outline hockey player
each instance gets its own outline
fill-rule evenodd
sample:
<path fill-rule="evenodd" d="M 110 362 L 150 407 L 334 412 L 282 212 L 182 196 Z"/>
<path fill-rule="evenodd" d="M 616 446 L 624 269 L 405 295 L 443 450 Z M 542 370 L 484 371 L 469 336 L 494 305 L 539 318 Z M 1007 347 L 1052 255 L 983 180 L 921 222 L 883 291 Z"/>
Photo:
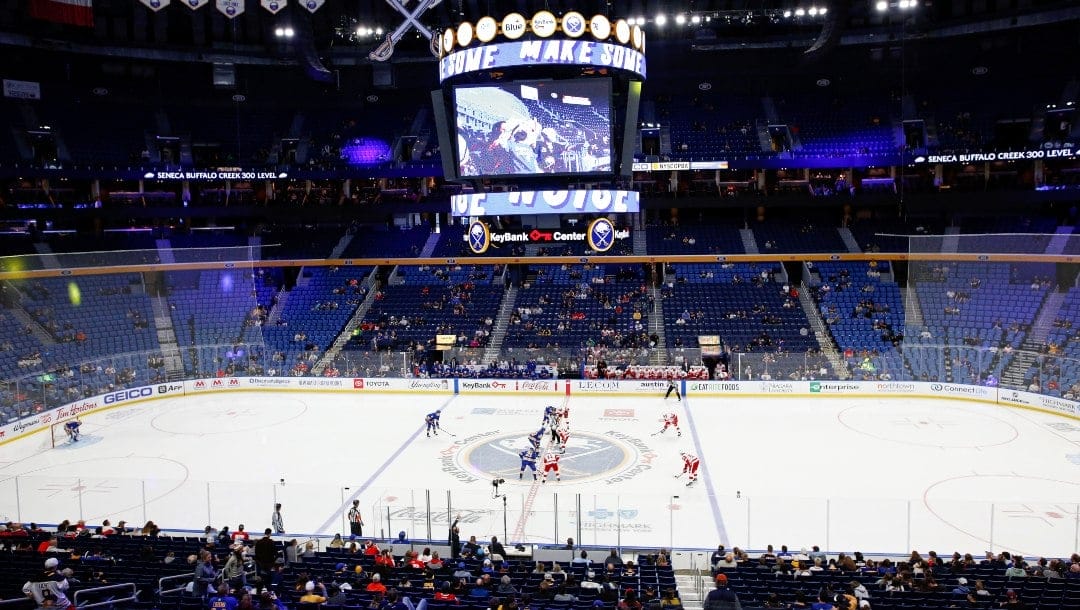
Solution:
<path fill-rule="evenodd" d="M 538 477 L 536 466 L 536 462 L 539 456 L 538 451 L 534 448 L 527 448 L 518 453 L 521 460 L 521 466 L 519 474 L 519 481 L 523 478 L 524 469 L 528 468 L 532 471 L 532 475 L 534 482 Z"/>
<path fill-rule="evenodd" d="M 528 440 L 530 444 L 535 451 L 539 451 L 542 439 L 544 435 L 545 430 L 542 426 L 537 432 L 533 434 L 528 436 Z"/>
<path fill-rule="evenodd" d="M 684 464 L 683 470 L 677 477 L 687 473 L 689 480 L 686 486 L 691 486 L 696 482 L 698 470 L 701 462 L 697 456 L 683 452 L 680 453 Z"/>
<path fill-rule="evenodd" d="M 672 427 L 676 430 L 677 436 L 681 436 L 681 429 L 679 425 L 677 413 L 670 412 L 663 415 L 664 427 L 658 432 L 661 434 L 665 433 L 668 428 Z"/>
<path fill-rule="evenodd" d="M 553 452 L 547 452 L 543 459 L 543 464 L 542 483 L 547 483 L 548 472 L 554 472 L 557 481 L 561 481 L 559 470 L 559 463 L 560 455 Z"/>
<path fill-rule="evenodd" d="M 75 442 L 79 441 L 81 421 L 77 418 L 69 421 L 64 424 L 64 430 L 70 441 Z"/>
<path fill-rule="evenodd" d="M 556 414 L 556 407 L 549 405 L 545 408 L 544 413 L 543 424 L 546 425 L 551 424 Z"/>
<path fill-rule="evenodd" d="M 560 453 L 565 453 L 566 448 L 568 440 L 570 434 L 568 426 L 564 425 L 564 426 L 557 429 L 558 440 L 560 447 Z"/>
<path fill-rule="evenodd" d="M 570 414 L 568 405 L 558 410 L 557 413 L 560 424 L 568 429 L 570 424 Z"/>
<path fill-rule="evenodd" d="M 430 437 L 433 434 L 437 436 L 440 428 L 440 424 L 441 410 L 437 410 L 434 412 L 430 413 L 425 416 L 426 430 L 426 436 Z"/>
<path fill-rule="evenodd" d="M 676 396 L 678 401 L 681 401 L 681 393 L 679 389 L 679 381 L 675 379 L 669 379 L 667 391 L 664 398 L 665 400 L 674 392 Z"/>

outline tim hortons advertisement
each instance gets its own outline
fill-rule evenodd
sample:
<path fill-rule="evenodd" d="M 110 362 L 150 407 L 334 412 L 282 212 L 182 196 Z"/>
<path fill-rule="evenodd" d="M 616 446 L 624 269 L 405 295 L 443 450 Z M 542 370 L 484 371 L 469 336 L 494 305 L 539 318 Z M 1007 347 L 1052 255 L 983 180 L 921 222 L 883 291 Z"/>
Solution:
<path fill-rule="evenodd" d="M 151 399 L 178 396 L 184 393 L 182 384 L 173 383 L 154 386 L 145 386 L 121 390 L 76 401 L 22 419 L 0 427 L 0 443 L 20 438 L 47 428 L 55 422 L 79 415 L 90 414 L 100 409 L 131 404 Z"/>

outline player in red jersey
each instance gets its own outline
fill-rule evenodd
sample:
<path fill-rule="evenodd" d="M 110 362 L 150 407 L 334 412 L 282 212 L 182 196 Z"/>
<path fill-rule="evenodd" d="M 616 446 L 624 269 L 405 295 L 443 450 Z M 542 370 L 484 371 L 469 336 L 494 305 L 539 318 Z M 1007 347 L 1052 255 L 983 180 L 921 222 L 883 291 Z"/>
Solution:
<path fill-rule="evenodd" d="M 690 486 L 697 481 L 699 466 L 700 468 L 700 461 L 697 456 L 683 452 L 680 453 L 680 454 L 684 463 L 683 471 L 675 477 L 677 477 L 687 473 L 689 476 L 689 481 L 686 486 Z"/>
<path fill-rule="evenodd" d="M 557 430 L 560 448 L 560 453 L 565 453 L 566 448 L 570 432 L 567 426 L 563 426 Z"/>
<path fill-rule="evenodd" d="M 663 415 L 664 427 L 658 432 L 661 434 L 665 433 L 668 428 L 674 428 L 678 436 L 681 436 L 681 429 L 679 425 L 678 417 L 677 413 L 670 412 Z"/>
<path fill-rule="evenodd" d="M 559 463 L 560 455 L 553 452 L 548 452 L 543 459 L 543 471 L 542 482 L 546 484 L 549 472 L 554 472 L 557 481 L 561 481 L 559 470 Z"/>

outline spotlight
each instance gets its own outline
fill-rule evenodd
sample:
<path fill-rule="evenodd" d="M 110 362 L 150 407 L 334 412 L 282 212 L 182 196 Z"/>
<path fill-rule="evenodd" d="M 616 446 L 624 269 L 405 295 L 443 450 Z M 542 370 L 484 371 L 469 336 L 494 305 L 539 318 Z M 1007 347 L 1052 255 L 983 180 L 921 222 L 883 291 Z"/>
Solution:
<path fill-rule="evenodd" d="M 818 11 L 819 15 L 824 16 L 827 12 L 827 8 L 825 7 L 821 7 Z"/>
<path fill-rule="evenodd" d="M 812 7 L 808 9 L 808 14 L 811 16 L 816 16 L 818 12 L 818 10 L 816 7 Z"/>
<path fill-rule="evenodd" d="M 875 7 L 878 12 L 885 12 L 888 8 L 888 3 L 884 0 L 880 0 L 876 3 Z"/>
<path fill-rule="evenodd" d="M 789 18 L 793 15 L 792 14 L 791 10 L 785 10 L 783 13 L 783 17 L 785 18 Z"/>
<path fill-rule="evenodd" d="M 380 36 L 383 34 L 383 30 L 381 27 L 377 27 L 375 30 L 375 34 L 379 36 Z"/>
<path fill-rule="evenodd" d="M 655 21 L 655 22 L 657 26 L 661 26 L 665 25 L 667 20 L 665 15 L 661 14 L 656 16 Z"/>
<path fill-rule="evenodd" d="M 290 27 L 286 27 L 284 30 L 284 36 L 287 38 L 292 38 L 294 35 L 294 30 Z"/>
<path fill-rule="evenodd" d="M 680 14 L 675 17 L 675 20 L 676 24 L 680 25 L 684 25 L 686 23 L 686 19 L 685 15 L 681 14 Z"/>
<path fill-rule="evenodd" d="M 280 38 L 284 36 L 284 29 L 279 27 L 274 30 L 274 33 L 276 37 Z"/>
<path fill-rule="evenodd" d="M 701 17 L 697 15 L 693 15 L 691 18 L 691 22 L 694 24 L 699 24 L 701 21 Z"/>
<path fill-rule="evenodd" d="M 806 11 L 802 8 L 798 8 L 795 12 L 795 16 L 797 17 L 801 17 L 805 15 Z"/>

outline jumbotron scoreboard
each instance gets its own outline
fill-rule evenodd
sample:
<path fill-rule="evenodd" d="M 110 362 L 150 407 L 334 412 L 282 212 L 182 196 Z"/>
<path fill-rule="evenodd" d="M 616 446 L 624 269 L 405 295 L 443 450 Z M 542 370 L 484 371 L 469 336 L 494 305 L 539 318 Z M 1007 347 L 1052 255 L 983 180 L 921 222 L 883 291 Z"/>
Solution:
<path fill-rule="evenodd" d="M 646 76 L 645 37 L 640 26 L 598 14 L 589 18 L 574 10 L 558 16 L 544 9 L 527 18 L 519 13 L 464 22 L 437 34 L 440 88 L 432 93 L 435 118 L 441 147 L 443 170 L 448 180 L 462 182 L 463 192 L 452 197 L 452 216 L 471 219 L 466 237 L 471 251 L 481 255 L 492 245 L 531 240 L 535 232 L 500 232 L 491 228 L 488 218 L 497 216 L 546 215 L 576 215 L 588 219 L 587 225 L 570 230 L 553 230 L 542 236 L 582 236 L 595 252 L 604 252 L 629 233 L 619 228 L 616 215 L 639 211 L 639 194 L 630 188 L 641 85 Z"/>

